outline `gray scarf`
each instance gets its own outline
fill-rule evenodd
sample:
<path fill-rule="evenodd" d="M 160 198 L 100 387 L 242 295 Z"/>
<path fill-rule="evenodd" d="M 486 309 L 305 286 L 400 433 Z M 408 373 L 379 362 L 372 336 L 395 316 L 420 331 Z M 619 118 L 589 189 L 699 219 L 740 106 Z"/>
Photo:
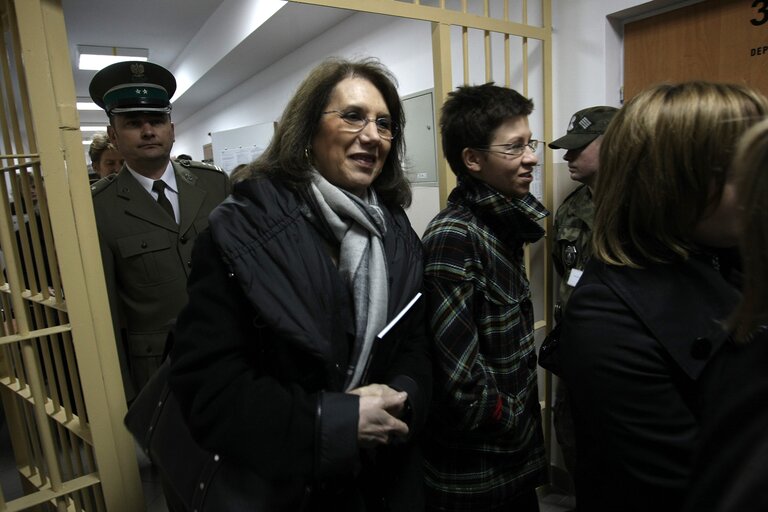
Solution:
<path fill-rule="evenodd" d="M 340 245 L 338 269 L 342 278 L 352 292 L 355 316 L 355 344 L 347 374 L 345 389 L 349 390 L 359 386 L 370 357 L 375 336 L 386 325 L 388 300 L 388 272 L 382 238 L 386 232 L 386 223 L 374 191 L 370 189 L 368 203 L 328 182 L 315 170 L 311 189 L 320 211 Z"/>

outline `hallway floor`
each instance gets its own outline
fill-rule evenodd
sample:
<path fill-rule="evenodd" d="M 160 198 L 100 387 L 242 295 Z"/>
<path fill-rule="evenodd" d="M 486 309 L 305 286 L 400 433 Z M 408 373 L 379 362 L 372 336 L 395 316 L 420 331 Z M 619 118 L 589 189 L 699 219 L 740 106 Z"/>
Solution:
<path fill-rule="evenodd" d="M 6 502 L 22 496 L 22 489 L 15 465 L 9 439 L 7 425 L 0 407 L 0 420 L 3 424 L 0 428 L 0 483 Z M 168 512 L 158 472 L 153 469 L 147 458 L 137 450 L 139 461 L 141 480 L 148 512 Z M 540 512 L 571 512 L 574 508 L 574 501 L 572 496 L 555 492 L 540 497 Z"/>
<path fill-rule="evenodd" d="M 140 466 L 141 470 L 141 476 L 147 507 L 147 512 L 168 512 L 157 472 L 152 470 L 151 466 L 147 464 Z M 545 496 L 539 496 L 540 512 L 572 512 L 575 508 L 575 502 L 573 496 L 562 494 L 555 492 L 551 492 Z"/>

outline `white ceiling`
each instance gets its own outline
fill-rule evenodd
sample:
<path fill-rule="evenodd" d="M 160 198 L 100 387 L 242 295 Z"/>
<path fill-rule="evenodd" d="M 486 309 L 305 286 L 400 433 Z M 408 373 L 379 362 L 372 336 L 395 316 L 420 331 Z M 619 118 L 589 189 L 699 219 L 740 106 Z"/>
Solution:
<path fill-rule="evenodd" d="M 237 6 L 237 0 L 134 0 L 117 3 L 88 0 L 62 0 L 77 97 L 89 98 L 88 87 L 95 71 L 79 71 L 76 65 L 77 45 L 95 45 L 149 49 L 149 60 L 172 70 L 180 64 L 177 59 L 207 21 L 223 3 Z M 218 61 L 208 63 L 209 69 L 187 90 L 173 99 L 173 120 L 178 123 L 270 65 L 351 15 L 350 11 L 312 6 L 288 2 L 285 6 Z M 80 111 L 81 124 L 106 124 L 106 117 L 102 111 Z M 243 6 L 256 0 L 239 0 Z M 205 43 L 215 45 L 217 41 L 209 41 Z"/>

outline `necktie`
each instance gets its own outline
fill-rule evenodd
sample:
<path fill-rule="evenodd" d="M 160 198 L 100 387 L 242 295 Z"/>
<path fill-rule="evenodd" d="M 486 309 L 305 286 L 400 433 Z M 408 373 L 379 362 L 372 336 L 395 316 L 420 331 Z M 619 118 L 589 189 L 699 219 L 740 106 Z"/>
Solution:
<path fill-rule="evenodd" d="M 152 188 L 158 195 L 157 202 L 171 217 L 176 222 L 174 211 L 172 206 L 165 194 L 164 191 L 167 186 L 163 180 L 157 180 L 153 182 Z"/>

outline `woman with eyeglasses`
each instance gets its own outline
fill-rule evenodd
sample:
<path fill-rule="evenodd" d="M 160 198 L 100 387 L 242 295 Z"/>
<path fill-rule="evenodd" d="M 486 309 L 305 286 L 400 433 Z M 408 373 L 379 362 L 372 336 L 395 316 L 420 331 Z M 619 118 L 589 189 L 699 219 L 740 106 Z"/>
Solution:
<path fill-rule="evenodd" d="M 422 302 L 417 297 L 422 285 L 422 248 L 403 210 L 412 196 L 402 168 L 404 115 L 393 75 L 375 59 L 352 61 L 330 59 L 312 70 L 289 102 L 266 152 L 234 178 L 234 194 L 210 215 L 210 229 L 196 241 L 189 284 L 189 304 L 178 319 L 172 353 L 171 384 L 194 436 L 204 448 L 259 476 L 262 482 L 259 500 L 248 509 L 278 511 L 319 510 L 362 511 L 423 509 L 421 461 L 413 440 L 425 420 L 431 393 L 431 365 L 428 353 Z M 381 332 L 401 312 L 405 312 L 387 334 Z"/>
<path fill-rule="evenodd" d="M 593 255 L 570 298 L 565 312 L 559 348 L 559 359 L 571 399 L 577 446 L 575 484 L 578 510 L 643 512 L 681 510 L 692 469 L 692 454 L 700 429 L 700 415 L 708 408 L 701 374 L 726 344 L 729 334 L 726 321 L 739 300 L 737 240 L 741 199 L 736 192 L 732 158 L 739 137 L 768 113 L 768 101 L 760 93 L 740 85 L 688 82 L 654 86 L 633 97 L 614 117 L 605 134 L 600 153 L 601 168 L 594 196 Z"/>

